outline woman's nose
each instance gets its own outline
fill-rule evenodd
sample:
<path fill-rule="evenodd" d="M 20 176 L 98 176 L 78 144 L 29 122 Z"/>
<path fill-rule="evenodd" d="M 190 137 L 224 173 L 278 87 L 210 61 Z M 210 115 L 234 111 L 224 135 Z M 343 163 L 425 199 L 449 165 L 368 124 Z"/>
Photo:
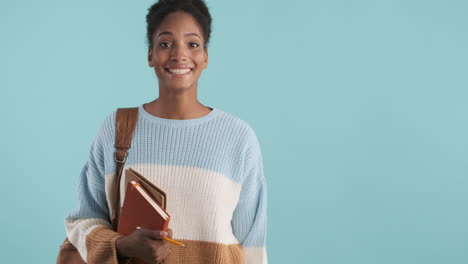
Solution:
<path fill-rule="evenodd" d="M 170 60 L 173 61 L 183 61 L 187 59 L 187 54 L 186 50 L 183 46 L 179 45 L 177 45 L 172 49 L 171 54 Z"/>

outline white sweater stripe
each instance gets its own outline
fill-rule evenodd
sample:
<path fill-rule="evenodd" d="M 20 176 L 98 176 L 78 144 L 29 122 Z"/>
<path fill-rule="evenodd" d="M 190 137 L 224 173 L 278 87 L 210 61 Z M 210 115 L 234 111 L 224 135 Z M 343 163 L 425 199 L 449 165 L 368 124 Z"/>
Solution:
<path fill-rule="evenodd" d="M 237 204 L 241 188 L 241 185 L 227 178 L 223 175 L 219 173 L 198 168 L 177 166 L 149 165 L 134 165 L 126 166 L 124 170 L 129 167 L 143 175 L 157 186 L 166 192 L 168 201 L 167 208 L 171 218 L 169 227 L 173 230 L 173 237 L 179 239 L 185 239 L 228 244 L 240 243 L 233 234 L 231 223 L 232 216 Z M 106 189 L 111 189 L 114 181 L 114 174 L 106 175 Z M 125 197 L 125 181 L 123 175 L 121 181 L 121 206 Z M 113 205 L 108 200 L 109 208 L 113 208 Z"/>

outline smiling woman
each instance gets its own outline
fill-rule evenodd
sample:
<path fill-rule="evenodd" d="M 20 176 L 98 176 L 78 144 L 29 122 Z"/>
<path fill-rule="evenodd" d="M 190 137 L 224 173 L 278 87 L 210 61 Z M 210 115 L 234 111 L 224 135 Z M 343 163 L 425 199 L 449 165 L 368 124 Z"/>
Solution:
<path fill-rule="evenodd" d="M 148 54 L 148 60 L 149 66 L 154 68 L 159 84 L 159 98 L 145 105 L 144 108 L 150 113 L 156 116 L 169 119 L 190 119 L 200 117 L 209 113 L 212 109 L 201 104 L 197 99 L 198 80 L 202 72 L 208 65 L 208 52 L 207 48 L 211 32 L 211 16 L 207 7 L 203 1 L 176 1 L 167 0 L 158 2 L 151 7 L 147 16 L 147 40 L 149 45 Z"/>
<path fill-rule="evenodd" d="M 143 175 L 153 184 L 166 191 L 167 198 L 166 209 L 171 217 L 168 232 L 140 228 L 125 237 L 111 228 L 110 220 L 114 206 L 113 194 L 116 169 L 114 153 L 116 110 L 106 117 L 92 143 L 89 157 L 79 177 L 77 192 L 78 205 L 65 219 L 66 232 L 69 240 L 77 249 L 82 259 L 89 263 L 113 263 L 130 258 L 142 259 L 147 263 L 235 263 L 267 263 L 266 250 L 266 184 L 259 142 L 252 128 L 244 121 L 219 109 L 203 105 L 197 98 L 198 81 L 203 71 L 208 65 L 208 44 L 211 32 L 211 16 L 203 0 L 165 0 L 154 4 L 147 15 L 148 65 L 154 69 L 159 85 L 159 97 L 152 101 L 138 106 L 137 122 L 124 170 L 129 167 Z M 174 246 L 165 240 L 164 235 L 185 243 L 185 248 Z M 124 187 L 125 180 L 123 176 L 119 186 Z"/>
<path fill-rule="evenodd" d="M 154 35 L 154 45 L 149 47 L 148 58 L 149 66 L 154 68 L 159 81 L 160 92 L 160 96 L 168 97 L 171 94 L 181 94 L 192 91 L 192 93 L 196 92 L 198 80 L 202 72 L 208 66 L 208 54 L 202 32 L 197 22 L 193 16 L 183 11 L 177 11 L 168 15 L 160 25 Z"/>

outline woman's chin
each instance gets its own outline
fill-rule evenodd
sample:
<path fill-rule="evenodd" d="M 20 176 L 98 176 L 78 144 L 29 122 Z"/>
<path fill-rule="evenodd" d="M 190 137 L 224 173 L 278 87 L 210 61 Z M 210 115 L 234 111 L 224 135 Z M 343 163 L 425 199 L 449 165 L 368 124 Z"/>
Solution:
<path fill-rule="evenodd" d="M 195 86 L 193 84 L 189 84 L 179 83 L 172 82 L 166 85 L 166 86 L 168 90 L 182 92 L 188 90 L 189 90 Z"/>

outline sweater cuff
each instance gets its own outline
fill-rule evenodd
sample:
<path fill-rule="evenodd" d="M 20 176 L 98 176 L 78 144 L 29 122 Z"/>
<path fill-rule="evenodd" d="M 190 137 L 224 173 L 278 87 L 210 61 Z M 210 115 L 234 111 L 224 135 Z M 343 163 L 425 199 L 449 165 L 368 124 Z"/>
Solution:
<path fill-rule="evenodd" d="M 117 255 L 117 251 L 115 243 L 117 239 L 124 236 L 117 232 L 106 226 L 101 226 L 96 228 L 86 237 L 87 259 L 86 263 L 92 264 L 96 263 L 103 264 L 112 264 L 125 263 L 128 261 L 122 261 L 123 259 Z"/>

